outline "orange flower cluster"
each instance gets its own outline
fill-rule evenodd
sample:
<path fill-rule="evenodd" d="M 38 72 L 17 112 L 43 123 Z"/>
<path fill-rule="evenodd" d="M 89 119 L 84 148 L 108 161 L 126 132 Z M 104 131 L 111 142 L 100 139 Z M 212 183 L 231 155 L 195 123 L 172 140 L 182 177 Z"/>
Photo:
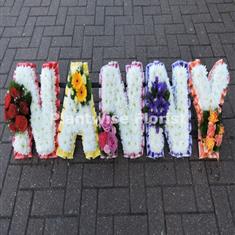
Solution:
<path fill-rule="evenodd" d="M 218 123 L 219 121 L 218 115 L 218 111 L 210 111 L 210 115 L 208 119 L 209 122 L 208 123 L 207 135 L 203 142 L 204 142 L 205 145 L 207 149 L 208 153 L 212 153 L 215 146 L 219 148 L 222 142 L 222 138 L 224 133 L 224 128 L 222 124 Z M 219 132 L 218 130 L 216 135 L 216 129 L 219 128 Z"/>
<path fill-rule="evenodd" d="M 87 90 L 86 86 L 83 82 L 83 79 L 81 73 L 76 71 L 72 76 L 72 80 L 71 82 L 72 86 L 76 92 L 76 97 L 79 102 L 85 102 L 86 100 L 87 94 Z"/>

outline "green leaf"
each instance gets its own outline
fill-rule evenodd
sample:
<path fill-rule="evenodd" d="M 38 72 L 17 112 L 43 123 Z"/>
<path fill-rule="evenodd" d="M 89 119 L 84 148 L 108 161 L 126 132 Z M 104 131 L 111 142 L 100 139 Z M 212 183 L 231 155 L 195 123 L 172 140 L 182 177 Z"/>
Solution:
<path fill-rule="evenodd" d="M 221 148 L 215 145 L 213 149 L 213 151 L 218 152 L 219 152 L 220 149 Z"/>
<path fill-rule="evenodd" d="M 87 96 L 86 100 L 88 103 L 91 99 L 92 93 L 92 84 L 90 79 L 88 77 L 86 86 L 87 88 Z"/>
<path fill-rule="evenodd" d="M 167 90 L 166 90 L 163 97 L 164 97 L 165 100 L 168 101 L 170 96 L 170 92 Z"/>
<path fill-rule="evenodd" d="M 145 105 L 142 109 L 143 114 L 144 113 L 147 113 L 149 110 L 150 109 L 146 106 Z"/>
<path fill-rule="evenodd" d="M 200 127 L 201 133 L 203 138 L 205 138 L 207 134 L 207 132 L 208 126 L 206 122 L 203 122 L 201 126 Z"/>

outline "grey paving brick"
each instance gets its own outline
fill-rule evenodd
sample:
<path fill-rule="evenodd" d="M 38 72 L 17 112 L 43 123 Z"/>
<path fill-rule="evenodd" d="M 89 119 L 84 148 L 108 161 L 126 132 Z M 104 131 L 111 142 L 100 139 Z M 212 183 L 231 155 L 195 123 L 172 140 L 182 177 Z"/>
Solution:
<path fill-rule="evenodd" d="M 49 37 L 43 37 L 41 40 L 40 46 L 38 50 L 37 58 L 42 60 L 46 60 L 47 59 L 50 46 L 51 42 L 51 38 Z"/>
<path fill-rule="evenodd" d="M 44 219 L 34 218 L 29 218 L 27 230 L 27 235 L 35 234 L 36 235 L 41 235 L 43 234 L 44 226 Z"/>
<path fill-rule="evenodd" d="M 65 7 L 59 7 L 58 13 L 56 21 L 56 25 L 64 25 L 66 20 L 66 18 L 67 8 Z"/>
<path fill-rule="evenodd" d="M 168 164 L 160 162 L 154 163 L 156 162 L 150 162 L 152 163 L 147 163 L 145 166 L 145 170 L 146 182 L 147 186 L 154 186 L 165 185 L 172 184 L 170 185 L 176 184 L 176 179 L 173 164 L 173 162 L 169 162 Z"/>
<path fill-rule="evenodd" d="M 113 166 L 110 164 L 85 164 L 84 167 L 83 180 L 83 184 L 84 186 L 93 187 L 104 187 L 113 186 Z"/>
<path fill-rule="evenodd" d="M 68 171 L 67 188 L 72 189 L 77 189 L 81 187 L 82 173 L 82 165 L 78 164 L 73 164 L 69 167 Z"/>
<path fill-rule="evenodd" d="M 129 175 L 128 167 L 128 163 L 124 160 L 126 159 L 118 158 L 116 160 L 115 158 L 114 171 L 114 185 L 117 186 L 128 186 L 129 184 L 129 180 L 128 173 Z"/>
<path fill-rule="evenodd" d="M 67 188 L 65 198 L 64 209 L 64 213 L 67 215 L 79 215 L 81 203 L 81 192 L 82 192 L 80 188 L 70 189 L 72 188 Z"/>
<path fill-rule="evenodd" d="M 31 215 L 39 216 L 46 215 L 62 215 L 63 211 L 64 191 L 65 190 L 46 190 L 44 191 L 35 191 L 34 194 L 31 212 Z"/>
<path fill-rule="evenodd" d="M 6 177 L 4 182 L 0 197 L 0 216 L 6 216 L 10 217 L 12 214 L 14 206 L 16 195 L 18 184 L 20 177 L 20 172 L 21 170 L 20 166 L 9 166 L 6 173 Z"/>
<path fill-rule="evenodd" d="M 8 164 L 10 158 L 11 150 L 11 144 L 5 144 L 1 143 L 0 146 L 1 152 L 0 157 L 1 155 L 0 160 L 0 165 L 1 169 L 0 174 L 0 189 L 2 189 L 5 176 L 7 170 Z"/>
<path fill-rule="evenodd" d="M 75 59 L 80 58 L 81 52 L 81 48 L 79 47 L 68 48 L 64 47 L 62 49 L 61 47 L 60 54 L 60 58 L 63 59 Z"/>
<path fill-rule="evenodd" d="M 93 37 L 87 36 L 85 36 L 83 40 L 82 54 L 82 58 L 90 58 L 92 57 L 93 41 Z"/>
<path fill-rule="evenodd" d="M 75 24 L 78 25 L 93 25 L 94 23 L 94 16 L 87 16 L 85 17 L 81 15 L 77 16 L 76 19 Z"/>
<path fill-rule="evenodd" d="M 206 232 L 206 233 L 211 234 L 218 234 L 218 232 L 216 224 L 216 219 L 214 215 L 210 214 L 196 214 L 188 215 L 188 214 L 182 216 L 182 223 L 184 228 L 184 232 L 187 234 L 202 234 Z"/>
<path fill-rule="evenodd" d="M 179 184 L 192 184 L 191 172 L 189 163 L 188 159 L 180 159 L 180 161 L 175 161 L 175 166 L 177 182 Z"/>
<path fill-rule="evenodd" d="M 229 205 L 228 197 L 226 191 L 227 190 L 223 187 L 212 187 L 212 193 L 215 209 L 215 213 L 218 221 L 219 227 L 220 232 L 224 234 L 233 234 L 235 231 L 235 226 L 233 220 L 231 211 Z"/>
<path fill-rule="evenodd" d="M 21 36 L 24 29 L 23 27 L 5 27 L 3 34 L 3 37 L 17 37 Z"/>
<path fill-rule="evenodd" d="M 46 6 L 42 6 L 44 7 L 32 7 L 31 6 L 29 15 L 32 16 L 46 16 L 48 13 L 48 7 Z"/>
<path fill-rule="evenodd" d="M 82 200 L 80 217 L 79 230 L 79 234 L 91 234 L 91 235 L 95 233 L 96 227 L 96 218 L 97 198 L 97 191 L 94 189 L 84 189 L 82 193 Z"/>
<path fill-rule="evenodd" d="M 45 223 L 45 227 L 44 234 L 49 234 L 47 235 L 56 234 L 65 234 L 69 231 L 70 234 L 73 235 L 77 234 L 78 230 L 78 220 L 76 217 L 72 217 L 62 218 L 58 217 L 60 218 L 50 218 L 46 219 Z"/>
<path fill-rule="evenodd" d="M 144 168 L 143 164 L 131 164 L 129 170 L 130 168 L 130 192 L 131 212 L 134 213 L 142 213 L 146 212 L 146 204 L 145 191 L 144 172 Z"/>
<path fill-rule="evenodd" d="M 182 223 L 181 215 L 166 215 L 166 228 L 167 234 L 172 235 L 179 234 L 183 234 L 184 232 L 183 228 Z"/>
<path fill-rule="evenodd" d="M 163 190 L 164 207 L 166 212 L 196 212 L 196 207 L 193 189 L 189 186 L 184 186 L 186 187 L 165 187 Z"/>
<path fill-rule="evenodd" d="M 152 234 L 158 234 L 165 233 L 166 230 L 164 220 L 165 220 L 164 213 L 163 203 L 162 196 L 162 191 L 160 187 L 155 187 L 157 188 L 147 188 L 147 193 L 146 191 L 147 197 L 147 201 L 148 217 L 148 221 L 149 233 Z"/>
<path fill-rule="evenodd" d="M 234 210 L 235 212 L 235 186 L 233 185 L 232 185 L 228 187 L 228 193 L 231 206 L 233 212 Z"/>
<path fill-rule="evenodd" d="M 43 32 L 43 27 L 35 27 L 34 30 L 33 35 L 31 39 L 30 47 L 39 47 L 41 40 L 41 39 Z"/>
<path fill-rule="evenodd" d="M 53 25 L 55 24 L 56 17 L 54 16 L 39 16 L 37 19 L 36 25 L 42 26 Z"/>
<path fill-rule="evenodd" d="M 179 45 L 198 45 L 199 43 L 197 38 L 196 35 L 183 34 L 181 35 L 177 35 L 177 37 Z"/>
<path fill-rule="evenodd" d="M 128 189 L 124 188 L 115 188 L 113 189 L 101 189 L 99 190 L 98 201 L 98 213 L 101 214 L 112 214 L 127 213 L 130 211 L 129 204 L 129 193 Z"/>
<path fill-rule="evenodd" d="M 132 215 L 128 216 L 115 216 L 114 219 L 114 234 L 129 234 L 143 235 L 148 234 L 147 231 L 147 217 L 144 215 Z"/>
<path fill-rule="evenodd" d="M 107 16 L 105 17 L 105 21 L 104 34 L 107 35 L 114 35 L 114 17 L 112 16 Z"/>
<path fill-rule="evenodd" d="M 53 169 L 52 167 L 52 172 L 50 180 L 50 185 L 53 187 L 64 187 L 66 184 L 67 178 L 66 180 L 67 171 L 68 171 L 66 163 L 63 162 L 58 159 L 54 164 Z M 70 181 L 69 184 L 71 183 Z"/>
<path fill-rule="evenodd" d="M 98 217 L 97 220 L 97 227 L 96 232 L 97 230 L 97 235 L 102 235 L 104 234 L 109 235 L 113 234 L 113 217 L 109 216 L 110 217 Z"/>
<path fill-rule="evenodd" d="M 70 47 L 72 43 L 72 37 L 68 36 L 60 37 L 56 36 L 58 37 L 54 37 L 52 41 L 51 45 L 55 47 Z"/>
<path fill-rule="evenodd" d="M 235 180 L 235 173 L 233 169 L 234 169 L 235 163 L 233 162 L 221 162 L 217 168 L 216 166 L 216 162 L 209 162 L 205 165 L 207 166 L 208 173 L 209 171 L 208 177 L 210 184 L 230 184 L 234 182 Z"/>
<path fill-rule="evenodd" d="M 9 48 L 24 48 L 28 47 L 30 42 L 30 38 L 29 37 L 25 38 L 27 37 L 22 37 L 20 38 L 11 38 L 9 45 Z"/>
<path fill-rule="evenodd" d="M 213 56 L 213 54 L 212 50 L 210 46 L 192 46 L 191 48 L 193 57 L 195 58 L 208 57 L 209 57 Z"/>
<path fill-rule="evenodd" d="M 63 34 L 64 27 L 62 26 L 46 26 L 44 29 L 43 35 L 48 36 L 59 36 Z"/>
<path fill-rule="evenodd" d="M 30 208 L 32 196 L 32 192 L 28 191 L 19 191 L 17 195 L 16 204 L 14 210 L 10 228 L 9 234 L 25 234 L 27 225 L 28 217 L 30 212 Z"/>
<path fill-rule="evenodd" d="M 199 40 L 200 45 L 205 45 L 209 44 L 209 39 L 207 33 L 203 24 L 195 24 L 195 28 L 197 35 L 197 36 Z"/>
<path fill-rule="evenodd" d="M 44 188 L 49 187 L 50 179 L 50 177 L 52 166 L 48 164 L 47 166 L 41 165 L 23 166 L 22 174 L 20 182 L 20 188 Z"/>
<path fill-rule="evenodd" d="M 105 16 L 104 17 L 105 13 L 105 7 L 101 6 L 103 7 L 99 6 L 101 7 L 96 7 L 95 22 L 96 25 L 102 25 L 104 24 L 104 20 Z"/>
<path fill-rule="evenodd" d="M 34 27 L 36 23 L 36 17 L 28 17 L 25 25 L 24 30 L 22 35 L 25 36 L 31 36 L 34 30 Z"/>
<path fill-rule="evenodd" d="M 222 46 L 221 43 L 219 36 L 216 34 L 210 34 L 209 37 L 212 49 L 214 56 L 224 56 L 225 54 Z M 230 38 L 229 36 L 228 38 Z"/>
<path fill-rule="evenodd" d="M 75 20 L 75 16 L 67 16 L 66 21 L 64 28 L 64 35 L 73 35 Z"/>
<path fill-rule="evenodd" d="M 0 219 L 0 230 L 2 234 L 7 234 L 8 232 L 9 225 L 10 223 L 10 219 Z"/>

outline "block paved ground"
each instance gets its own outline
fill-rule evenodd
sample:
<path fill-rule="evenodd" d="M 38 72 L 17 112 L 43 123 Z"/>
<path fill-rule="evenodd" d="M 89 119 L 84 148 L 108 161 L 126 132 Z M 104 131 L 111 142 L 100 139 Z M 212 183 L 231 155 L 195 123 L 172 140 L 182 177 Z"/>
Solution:
<path fill-rule="evenodd" d="M 0 147 L 0 234 L 86 234 L 142 234 L 235 234 L 235 79 L 235 2 L 231 0 L 65 0 L 0 0 L 0 86 L 1 90 Z M 210 68 L 217 59 L 224 58 L 228 63 L 232 78 L 224 107 L 224 121 L 226 132 L 221 154 L 221 161 L 199 161 L 197 157 L 197 148 L 195 140 L 192 159 L 173 160 L 167 155 L 165 159 L 155 161 L 144 158 L 133 161 L 120 158 L 112 161 L 85 161 L 80 140 L 78 141 L 75 159 L 69 162 L 61 160 L 40 161 L 36 157 L 28 161 L 13 161 L 9 132 L 3 121 L 3 98 L 17 61 L 33 61 L 39 68 L 44 60 L 56 60 L 60 62 L 61 81 L 65 83 L 70 61 L 76 59 L 88 60 L 93 81 L 97 83 L 99 68 L 110 60 L 118 60 L 123 71 L 124 65 L 134 60 L 140 60 L 145 65 L 155 59 L 159 59 L 164 62 L 169 70 L 171 63 L 180 58 L 188 61 L 198 57 Z M 97 87 L 94 91 L 97 103 Z M 192 135 L 196 136 L 195 127 Z"/>

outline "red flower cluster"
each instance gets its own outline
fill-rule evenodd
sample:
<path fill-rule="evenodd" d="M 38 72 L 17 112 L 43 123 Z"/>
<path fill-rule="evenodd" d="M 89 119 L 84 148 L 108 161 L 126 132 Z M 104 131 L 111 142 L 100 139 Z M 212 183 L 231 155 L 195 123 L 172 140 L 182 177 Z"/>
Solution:
<path fill-rule="evenodd" d="M 31 97 L 30 93 L 25 90 L 23 86 L 13 81 L 10 85 L 10 87 L 5 97 L 5 121 L 9 122 L 9 127 L 12 132 L 23 132 L 27 130 L 29 122 L 30 115 L 30 111 Z"/>

